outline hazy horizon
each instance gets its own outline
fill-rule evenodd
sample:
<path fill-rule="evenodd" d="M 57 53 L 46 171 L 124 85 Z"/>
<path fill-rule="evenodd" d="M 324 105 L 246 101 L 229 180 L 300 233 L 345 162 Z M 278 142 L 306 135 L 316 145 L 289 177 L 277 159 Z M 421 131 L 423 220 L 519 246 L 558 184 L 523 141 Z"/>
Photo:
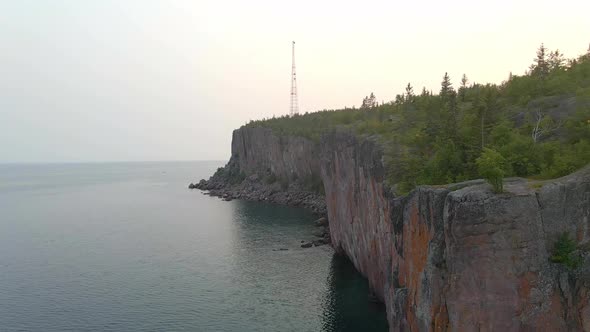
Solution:
<path fill-rule="evenodd" d="M 251 120 L 288 114 L 291 65 L 291 41 L 296 40 L 296 50 L 300 112 L 359 106 L 364 96 L 374 92 L 379 102 L 392 100 L 410 82 L 417 93 L 424 87 L 438 92 L 443 73 L 448 72 L 456 88 L 464 72 L 473 83 L 501 83 L 511 73 L 522 74 L 532 62 L 537 48 L 542 42 L 550 50 L 559 49 L 568 59 L 585 53 L 590 42 L 590 27 L 586 18 L 590 3 L 579 0 L 567 7 L 567 15 L 561 14 L 551 1 L 498 1 L 487 6 L 467 1 L 404 3 L 372 1 L 351 4 L 336 1 L 283 3 L 257 0 L 246 3 L 235 1 L 115 1 L 85 2 L 62 0 L 43 2 L 27 0 L 0 3 L 0 41 L 4 47 L 0 55 L 0 163 L 29 163 L 227 160 L 230 154 L 231 131 Z"/>
<path fill-rule="evenodd" d="M 0 162 L 0 166 L 25 165 L 71 165 L 78 164 L 117 164 L 119 163 L 124 164 L 157 163 L 197 163 L 195 162 L 204 163 L 210 163 L 217 162 L 225 164 L 229 160 L 225 159 L 223 160 L 116 160 L 94 161 L 51 161 L 47 162 L 43 161 L 30 161 L 22 162 L 16 161 Z"/>

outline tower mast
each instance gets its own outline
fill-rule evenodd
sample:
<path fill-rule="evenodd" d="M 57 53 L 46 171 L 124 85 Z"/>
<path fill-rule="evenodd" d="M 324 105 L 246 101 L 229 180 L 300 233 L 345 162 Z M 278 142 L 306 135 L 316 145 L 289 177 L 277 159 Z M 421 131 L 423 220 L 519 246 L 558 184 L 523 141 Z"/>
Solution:
<path fill-rule="evenodd" d="M 290 111 L 290 116 L 292 116 L 296 114 L 298 114 L 298 100 L 297 91 L 296 78 L 295 55 L 295 41 L 293 41 L 292 44 L 292 71 L 291 88 Z"/>

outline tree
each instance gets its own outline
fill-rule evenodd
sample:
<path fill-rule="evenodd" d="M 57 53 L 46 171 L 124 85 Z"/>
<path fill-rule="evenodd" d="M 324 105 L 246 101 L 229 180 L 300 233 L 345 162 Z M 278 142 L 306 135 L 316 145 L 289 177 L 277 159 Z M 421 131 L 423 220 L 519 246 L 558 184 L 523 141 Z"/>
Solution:
<path fill-rule="evenodd" d="M 414 94 L 413 89 L 410 83 L 408 83 L 408 84 L 406 87 L 405 101 L 408 103 L 412 103 L 414 99 Z"/>
<path fill-rule="evenodd" d="M 439 95 L 441 99 L 441 106 L 443 125 L 442 132 L 446 138 L 450 138 L 451 140 L 455 141 L 457 134 L 457 108 L 456 99 L 457 95 L 455 91 L 452 86 L 449 75 L 445 71 L 445 74 L 441 83 L 441 90 Z"/>
<path fill-rule="evenodd" d="M 370 108 L 373 108 L 377 106 L 377 103 L 375 95 L 374 95 L 372 91 L 371 93 L 368 100 L 368 104 Z"/>
<path fill-rule="evenodd" d="M 459 89 L 459 94 L 461 101 L 465 102 L 465 94 L 467 89 L 468 79 L 466 75 L 467 74 L 463 74 L 461 81 L 461 85 Z"/>
<path fill-rule="evenodd" d="M 361 107 L 361 109 L 364 109 L 373 108 L 377 106 L 377 103 L 375 95 L 371 92 L 370 96 L 364 98 Z"/>
<path fill-rule="evenodd" d="M 422 98 L 423 97 L 425 97 L 429 95 L 429 93 L 424 86 L 421 93 Z"/>
<path fill-rule="evenodd" d="M 484 148 L 482 153 L 479 158 L 476 159 L 476 162 L 478 169 L 479 174 L 491 184 L 495 192 L 499 193 L 503 192 L 503 179 L 505 172 L 506 162 L 503 156 L 498 152 L 492 149 L 488 148 Z"/>
<path fill-rule="evenodd" d="M 546 57 L 546 53 L 547 49 L 545 47 L 543 43 L 542 43 L 537 51 L 537 56 L 534 60 L 534 64 L 531 67 L 531 74 L 534 76 L 540 77 L 541 79 L 545 79 L 549 72 L 549 68 Z"/>
<path fill-rule="evenodd" d="M 440 93 L 439 95 L 443 98 L 448 97 L 448 96 L 452 90 L 453 92 L 452 84 L 450 80 L 450 78 L 447 72 L 446 71 L 443 77 L 443 81 L 441 83 L 441 88 Z"/>
<path fill-rule="evenodd" d="M 557 50 L 554 51 L 549 54 L 548 65 L 548 70 L 551 71 L 557 70 L 563 68 L 563 66 L 565 62 L 564 55 Z"/>
<path fill-rule="evenodd" d="M 553 121 L 550 116 L 546 116 L 541 108 L 537 108 L 533 113 L 533 126 L 531 134 L 532 140 L 536 144 L 542 136 L 557 130 L 561 127 L 562 123 Z"/>
<path fill-rule="evenodd" d="M 590 43 L 588 47 L 588 48 L 585 54 L 584 54 L 579 57 L 580 61 L 582 61 L 590 59 Z M 572 59 L 574 60 L 570 60 L 570 61 L 574 61 L 577 59 Z"/>

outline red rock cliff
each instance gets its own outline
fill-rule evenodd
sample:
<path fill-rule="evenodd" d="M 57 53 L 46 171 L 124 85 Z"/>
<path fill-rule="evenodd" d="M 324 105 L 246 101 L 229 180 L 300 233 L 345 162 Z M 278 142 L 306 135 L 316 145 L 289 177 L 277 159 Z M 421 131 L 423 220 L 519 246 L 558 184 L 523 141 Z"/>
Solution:
<path fill-rule="evenodd" d="M 277 136 L 268 128 L 242 128 L 233 132 L 232 158 L 228 166 L 248 174 L 271 172 L 279 177 L 290 179 L 322 174 L 333 248 L 347 255 L 359 271 L 366 276 L 375 295 L 386 303 L 391 331 L 590 331 L 590 256 L 586 253 L 582 266 L 574 271 L 549 261 L 551 250 L 559 235 L 565 231 L 573 235 L 579 246 L 590 247 L 590 167 L 562 179 L 553 180 L 536 190 L 524 180 L 515 179 L 505 184 L 506 193 L 494 194 L 482 180 L 436 188 L 420 187 L 403 197 L 394 197 L 384 186 L 384 171 L 381 146 L 372 138 L 361 138 L 343 131 L 326 134 L 319 145 L 303 138 Z"/>
<path fill-rule="evenodd" d="M 367 277 L 377 296 L 386 302 L 391 331 L 590 331 L 589 256 L 583 266 L 574 271 L 549 261 L 551 249 L 560 234 L 565 231 L 576 235 L 577 244 L 588 244 L 590 240 L 590 168 L 533 190 L 523 179 L 506 183 L 506 193 L 498 195 L 491 192 L 488 185 L 479 181 L 443 188 L 421 187 L 404 197 L 396 198 L 389 195 L 383 185 L 384 173 L 381 148 L 374 140 L 358 138 L 345 132 L 324 136 L 321 153 L 321 170 L 324 183 L 333 246 L 348 256 L 360 272 Z"/>

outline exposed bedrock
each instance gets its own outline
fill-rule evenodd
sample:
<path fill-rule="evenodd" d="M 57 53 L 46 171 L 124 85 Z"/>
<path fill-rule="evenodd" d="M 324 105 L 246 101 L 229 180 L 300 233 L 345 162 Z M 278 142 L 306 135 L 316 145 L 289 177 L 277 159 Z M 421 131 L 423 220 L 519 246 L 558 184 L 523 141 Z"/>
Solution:
<path fill-rule="evenodd" d="M 313 176 L 314 174 L 319 175 L 319 155 L 318 146 L 306 138 L 290 136 L 277 136 L 268 128 L 253 128 L 243 127 L 234 131 L 232 137 L 232 158 L 236 163 L 241 171 L 247 174 L 272 174 L 278 178 L 291 181 L 304 179 Z"/>
<path fill-rule="evenodd" d="M 590 242 L 589 220 L 590 208 L 590 168 L 550 183 L 537 190 L 531 189 L 524 179 L 507 182 L 505 194 L 493 194 L 487 184 L 476 184 L 452 191 L 446 188 L 421 187 L 400 198 L 392 197 L 383 186 L 384 172 L 379 144 L 370 138 L 360 139 L 347 133 L 335 133 L 324 137 L 321 152 L 321 169 L 325 190 L 333 246 L 348 255 L 358 270 L 366 276 L 374 293 L 386 303 L 391 331 L 519 331 L 523 330 L 590 331 L 589 256 L 581 267 L 573 271 L 549 261 L 554 243 L 565 230 L 574 235 L 577 243 L 583 245 Z"/>
<path fill-rule="evenodd" d="M 194 187 L 230 194 L 234 198 L 251 198 L 281 202 L 277 197 L 295 197 L 305 179 L 321 177 L 329 223 L 330 238 L 335 249 L 347 255 L 359 271 L 366 276 L 374 295 L 385 303 L 391 331 L 590 331 L 590 167 L 569 176 L 535 185 L 524 179 L 512 179 L 505 183 L 505 194 L 494 194 L 489 186 L 482 181 L 434 187 L 419 187 L 403 197 L 395 197 L 384 184 L 385 175 L 382 147 L 375 138 L 357 136 L 343 130 L 325 134 L 319 144 L 304 138 L 276 135 L 270 128 L 242 128 L 233 132 L 232 156 L 224 171 Z M 568 232 L 576 243 L 583 262 L 575 269 L 549 261 L 555 244 L 562 232 Z M 238 173 L 247 177 L 238 183 L 231 183 Z M 324 199 L 318 196 L 310 201 L 323 205 Z M 289 183 L 288 188 L 278 186 L 282 182 Z"/>

